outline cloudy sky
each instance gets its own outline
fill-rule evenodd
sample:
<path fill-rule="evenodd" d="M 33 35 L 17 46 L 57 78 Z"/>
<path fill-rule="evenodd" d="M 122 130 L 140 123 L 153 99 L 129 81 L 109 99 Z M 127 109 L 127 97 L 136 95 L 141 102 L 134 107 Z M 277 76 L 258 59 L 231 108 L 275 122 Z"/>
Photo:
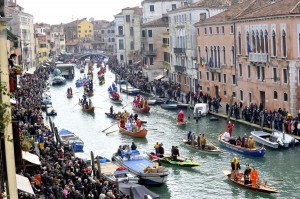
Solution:
<path fill-rule="evenodd" d="M 110 21 L 114 20 L 114 15 L 119 13 L 122 8 L 138 6 L 141 7 L 141 0 L 17 0 L 17 4 L 24 8 L 24 11 L 34 16 L 34 22 L 43 22 L 52 24 L 56 24 L 68 22 L 72 21 L 72 17 L 75 21 L 76 19 L 93 17 L 96 19 L 102 19 Z"/>

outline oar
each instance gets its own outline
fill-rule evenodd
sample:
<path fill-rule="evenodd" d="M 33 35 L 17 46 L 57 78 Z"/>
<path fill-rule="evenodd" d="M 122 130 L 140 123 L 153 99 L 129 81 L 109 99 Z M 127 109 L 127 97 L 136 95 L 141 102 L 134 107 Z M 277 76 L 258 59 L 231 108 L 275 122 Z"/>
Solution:
<path fill-rule="evenodd" d="M 127 103 L 126 105 L 121 108 L 123 109 L 129 104 L 131 103 Z"/>
<path fill-rule="evenodd" d="M 75 108 L 76 105 L 79 105 L 79 103 L 76 103 L 72 108 L 72 109 Z"/>
<path fill-rule="evenodd" d="M 262 180 L 267 181 L 273 181 L 282 182 L 284 180 L 282 179 L 269 179 L 267 178 Z"/>
<path fill-rule="evenodd" d="M 149 130 L 159 130 L 157 129 L 146 129 Z"/>
<path fill-rule="evenodd" d="M 105 134 L 108 135 L 117 131 L 119 130 L 115 130 L 107 133 Z"/>
<path fill-rule="evenodd" d="M 117 124 L 116 122 L 115 124 L 114 124 L 107 128 L 101 131 L 103 132 Z"/>

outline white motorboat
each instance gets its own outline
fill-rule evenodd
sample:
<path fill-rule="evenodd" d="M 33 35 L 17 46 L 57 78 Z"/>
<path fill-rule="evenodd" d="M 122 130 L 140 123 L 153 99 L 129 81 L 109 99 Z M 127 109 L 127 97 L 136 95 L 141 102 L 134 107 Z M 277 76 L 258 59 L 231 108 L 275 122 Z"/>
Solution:
<path fill-rule="evenodd" d="M 254 138 L 255 141 L 263 145 L 267 146 L 271 148 L 277 149 L 284 146 L 284 142 L 283 144 L 282 139 L 275 136 L 269 133 L 262 131 L 252 131 L 251 134 Z"/>
<path fill-rule="evenodd" d="M 299 144 L 299 141 L 294 138 L 291 136 L 285 133 L 281 132 L 277 132 L 279 131 L 271 133 L 276 137 L 281 139 L 284 145 L 284 147 L 288 148 L 290 145 L 295 144 Z"/>

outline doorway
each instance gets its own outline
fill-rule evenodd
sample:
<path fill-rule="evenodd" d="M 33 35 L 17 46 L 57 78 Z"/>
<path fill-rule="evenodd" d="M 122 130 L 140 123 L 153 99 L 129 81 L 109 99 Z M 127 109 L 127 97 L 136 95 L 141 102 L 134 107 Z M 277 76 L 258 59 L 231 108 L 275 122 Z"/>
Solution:
<path fill-rule="evenodd" d="M 216 98 L 219 98 L 219 86 L 215 86 L 215 94 Z"/>
<path fill-rule="evenodd" d="M 260 102 L 263 106 L 265 109 L 265 92 L 264 91 L 260 91 Z"/>

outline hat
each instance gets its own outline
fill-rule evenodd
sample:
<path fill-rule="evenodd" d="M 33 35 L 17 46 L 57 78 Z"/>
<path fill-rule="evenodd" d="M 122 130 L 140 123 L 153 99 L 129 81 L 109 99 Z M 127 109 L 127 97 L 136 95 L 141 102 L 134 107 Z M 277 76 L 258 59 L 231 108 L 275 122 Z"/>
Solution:
<path fill-rule="evenodd" d="M 227 122 L 230 124 L 231 122 L 232 121 Z"/>

